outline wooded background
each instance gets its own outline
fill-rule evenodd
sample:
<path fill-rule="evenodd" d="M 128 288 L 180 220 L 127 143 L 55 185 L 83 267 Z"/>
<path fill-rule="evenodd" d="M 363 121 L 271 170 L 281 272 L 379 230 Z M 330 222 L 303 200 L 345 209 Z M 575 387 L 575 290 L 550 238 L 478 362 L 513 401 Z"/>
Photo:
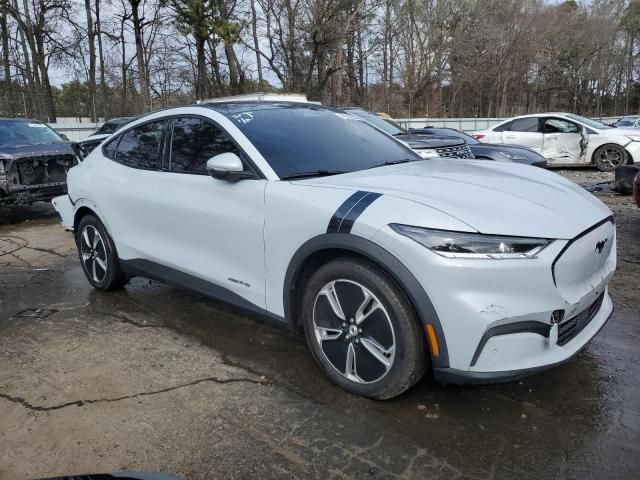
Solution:
<path fill-rule="evenodd" d="M 357 105 L 398 117 L 500 117 L 547 110 L 571 111 L 593 116 L 636 114 L 640 105 L 638 62 L 640 31 L 640 0 L 595 0 L 591 2 L 527 0 L 0 0 L 0 116 L 29 116 L 52 122 L 58 117 L 87 117 L 93 119 L 134 115 L 169 106 L 190 103 L 197 99 L 259 91 L 305 92 L 310 98 L 334 106 Z"/>

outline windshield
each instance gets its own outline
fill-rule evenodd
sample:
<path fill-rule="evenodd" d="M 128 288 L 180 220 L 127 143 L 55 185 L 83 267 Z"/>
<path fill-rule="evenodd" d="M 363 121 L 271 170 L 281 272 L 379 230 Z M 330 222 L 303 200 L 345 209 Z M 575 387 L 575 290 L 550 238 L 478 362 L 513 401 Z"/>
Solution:
<path fill-rule="evenodd" d="M 64 141 L 61 137 L 53 130 L 46 125 L 35 121 L 31 122 L 18 120 L 2 120 L 0 123 L 0 144 L 5 145 L 17 145 L 40 144 Z"/>
<path fill-rule="evenodd" d="M 407 132 L 403 129 L 394 123 L 383 118 L 376 114 L 359 109 L 348 109 L 347 112 L 351 114 L 355 115 L 387 133 L 391 135 L 406 134 Z"/>
<path fill-rule="evenodd" d="M 635 120 L 629 119 L 620 119 L 616 124 L 617 127 L 633 127 L 635 123 Z"/>
<path fill-rule="evenodd" d="M 590 127 L 601 130 L 606 129 L 610 129 L 614 127 L 612 127 L 603 123 L 599 121 L 584 117 L 579 115 L 571 114 L 566 114 L 566 116 L 572 119 L 580 122 Z"/>
<path fill-rule="evenodd" d="M 216 106 L 216 108 L 230 118 L 262 155 L 280 178 L 299 176 L 314 172 L 328 174 L 362 170 L 404 160 L 411 161 L 422 160 L 419 156 L 399 142 L 382 133 L 370 125 L 349 115 L 314 105 L 268 104 L 261 105 L 245 104 L 241 108 L 226 106 Z"/>

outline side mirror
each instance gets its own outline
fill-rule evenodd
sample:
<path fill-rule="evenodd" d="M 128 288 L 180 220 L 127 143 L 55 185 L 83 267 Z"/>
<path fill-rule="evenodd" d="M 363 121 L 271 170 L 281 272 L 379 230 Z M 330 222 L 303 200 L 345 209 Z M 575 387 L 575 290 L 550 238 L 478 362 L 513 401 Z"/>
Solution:
<path fill-rule="evenodd" d="M 69 141 L 69 138 L 65 135 L 67 134 L 59 134 L 62 139 L 66 141 Z"/>
<path fill-rule="evenodd" d="M 253 173 L 244 170 L 244 166 L 240 158 L 235 153 L 227 152 L 213 157 L 207 161 L 207 170 L 210 176 L 217 179 L 235 181 L 242 179 L 253 178 Z"/>

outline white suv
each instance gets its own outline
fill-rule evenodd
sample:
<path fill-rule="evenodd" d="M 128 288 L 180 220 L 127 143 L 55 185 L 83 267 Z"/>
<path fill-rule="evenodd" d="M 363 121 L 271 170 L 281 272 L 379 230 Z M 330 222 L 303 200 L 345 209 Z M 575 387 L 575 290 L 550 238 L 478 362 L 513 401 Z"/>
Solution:
<path fill-rule="evenodd" d="M 548 166 L 568 166 L 595 165 L 600 171 L 611 171 L 626 163 L 640 162 L 640 132 L 633 128 L 615 128 L 595 120 L 569 113 L 545 113 L 520 116 L 506 120 L 486 130 L 476 132 L 472 135 L 481 142 L 522 145 L 531 148 L 545 157 Z"/>
<path fill-rule="evenodd" d="M 383 400 L 399 394 L 416 382 L 430 366 L 441 381 L 464 383 L 516 378 L 565 361 L 579 351 L 605 323 L 614 309 L 606 288 L 616 262 L 615 230 L 611 212 L 599 200 L 558 175 L 534 167 L 472 160 L 423 159 L 403 144 L 351 115 L 307 103 L 269 102 L 224 102 L 169 109 L 139 118 L 116 133 L 68 173 L 68 195 L 53 200 L 66 228 L 74 231 L 81 263 L 90 284 L 104 291 L 124 286 L 130 275 L 142 275 L 187 288 L 257 312 L 304 332 L 315 361 L 334 382 L 355 393 Z"/>

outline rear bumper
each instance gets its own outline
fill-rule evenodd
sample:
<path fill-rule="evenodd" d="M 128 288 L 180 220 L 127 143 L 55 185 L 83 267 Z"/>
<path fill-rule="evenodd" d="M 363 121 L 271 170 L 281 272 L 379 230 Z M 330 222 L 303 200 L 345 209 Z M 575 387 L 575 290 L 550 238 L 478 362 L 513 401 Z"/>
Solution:
<path fill-rule="evenodd" d="M 74 227 L 74 205 L 71 201 L 69 195 L 64 195 L 53 198 L 52 203 L 54 207 L 61 217 L 61 222 L 66 230 L 73 231 Z"/>

